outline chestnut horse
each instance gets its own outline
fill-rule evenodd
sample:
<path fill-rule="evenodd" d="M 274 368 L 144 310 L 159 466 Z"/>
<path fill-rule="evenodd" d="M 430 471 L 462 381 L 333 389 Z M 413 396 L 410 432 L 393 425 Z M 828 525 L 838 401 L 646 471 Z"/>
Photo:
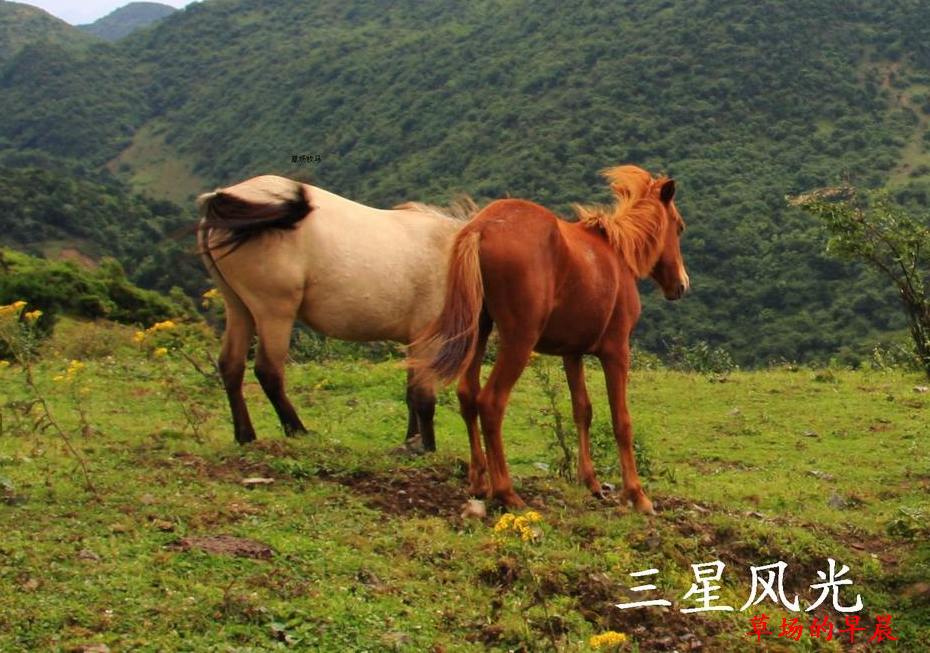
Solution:
<path fill-rule="evenodd" d="M 474 495 L 495 498 L 510 508 L 525 505 L 512 488 L 502 444 L 501 428 L 507 401 L 533 351 L 562 356 L 572 399 L 573 415 L 579 438 L 579 477 L 595 495 L 603 496 L 591 459 L 589 436 L 592 412 L 584 381 L 583 354 L 595 354 L 604 371 L 623 480 L 623 497 L 641 512 L 652 513 L 654 508 L 642 489 L 636 469 L 626 391 L 630 361 L 629 337 L 641 311 L 636 279 L 651 276 L 670 300 L 679 299 L 690 286 L 678 242 L 685 225 L 674 203 L 675 183 L 667 177 L 655 179 L 644 169 L 627 165 L 604 171 L 616 198 L 614 206 L 575 207 L 579 221 L 565 222 L 544 207 L 519 199 L 496 200 L 478 213 L 456 236 L 449 264 L 444 308 L 414 344 L 431 355 L 411 359 L 416 381 L 431 387 L 435 379 L 449 381 L 459 377 L 458 394 L 462 414 L 467 426 L 471 446 L 470 489 Z M 500 335 L 496 362 L 484 387 L 480 388 L 480 368 L 488 336 L 495 324 Z M 482 451 L 478 427 L 479 416 L 487 457 Z"/>
<path fill-rule="evenodd" d="M 241 391 L 247 355 L 255 333 L 259 340 L 254 372 L 288 435 L 306 430 L 284 390 L 284 366 L 295 318 L 324 335 L 355 341 L 391 340 L 408 344 L 440 311 L 443 299 L 445 263 L 454 235 L 476 209 L 467 197 L 446 212 L 423 204 L 408 203 L 391 210 L 372 209 L 319 188 L 269 174 L 200 196 L 198 200 L 202 215 L 197 235 L 204 262 L 225 300 L 226 322 L 219 365 L 232 413 L 236 442 L 245 443 L 255 439 L 255 432 Z M 418 433 L 424 450 L 435 450 L 433 423 L 435 392 L 431 386 L 414 386 L 408 371 L 408 445 Z"/>

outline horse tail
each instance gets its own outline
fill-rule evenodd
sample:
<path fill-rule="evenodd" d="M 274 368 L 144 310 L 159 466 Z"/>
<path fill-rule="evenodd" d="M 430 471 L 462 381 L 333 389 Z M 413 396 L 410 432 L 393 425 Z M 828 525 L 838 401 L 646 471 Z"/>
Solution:
<path fill-rule="evenodd" d="M 238 196 L 228 189 L 221 189 L 201 195 L 197 200 L 201 218 L 198 228 L 198 240 L 203 254 L 219 248 L 229 248 L 223 256 L 230 253 L 253 237 L 269 229 L 292 229 L 312 211 L 308 189 L 300 182 L 269 177 L 268 178 L 288 182 L 285 187 L 276 189 L 274 193 L 264 193 L 260 199 L 247 199 Z M 217 240 L 211 239 L 208 232 L 212 229 L 224 230 L 223 236 Z"/>
<path fill-rule="evenodd" d="M 459 377 L 470 363 L 476 348 L 479 319 L 483 305 L 484 292 L 479 259 L 480 231 L 466 228 L 458 234 L 454 241 L 448 267 L 444 305 L 440 314 L 411 345 L 412 350 L 425 352 L 423 358 L 413 357 L 409 364 L 413 371 L 415 384 L 426 385 L 436 381 L 449 382 Z"/>

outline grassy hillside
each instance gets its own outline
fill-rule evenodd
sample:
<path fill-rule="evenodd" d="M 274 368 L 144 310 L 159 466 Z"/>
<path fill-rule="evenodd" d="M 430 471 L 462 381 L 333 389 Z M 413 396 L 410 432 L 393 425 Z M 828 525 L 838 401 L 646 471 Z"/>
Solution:
<path fill-rule="evenodd" d="M 467 446 L 451 392 L 443 393 L 437 415 L 440 454 L 413 460 L 387 454 L 403 435 L 403 373 L 394 362 L 336 361 L 288 368 L 296 403 L 314 434 L 302 439 L 284 440 L 256 382 L 245 385 L 261 439 L 249 449 L 233 446 L 223 391 L 175 354 L 149 358 L 132 341 L 131 332 L 65 322 L 35 369 L 38 389 L 49 397 L 55 416 L 84 458 L 97 495 L 84 489 L 82 474 L 52 432 L 34 433 L 18 411 L 27 395 L 16 367 L 0 369 L 2 523 L 4 556 L 0 557 L 0 648 L 7 650 L 74 650 L 104 643 L 113 650 L 134 650 L 507 651 L 590 651 L 589 636 L 611 630 L 628 635 L 621 651 L 754 650 L 749 618 L 763 611 L 770 617 L 763 651 L 862 651 L 878 614 L 891 614 L 897 651 L 927 651 L 930 614 L 927 483 L 930 476 L 926 395 L 913 390 L 917 378 L 895 372 L 789 369 L 733 374 L 726 383 L 710 383 L 700 375 L 640 369 L 632 375 L 631 404 L 645 486 L 660 512 L 655 518 L 633 514 L 614 500 L 595 502 L 585 491 L 540 469 L 555 457 L 542 375 L 529 369 L 517 387 L 505 425 L 505 441 L 518 489 L 541 516 L 540 537 L 527 543 L 492 530 L 502 513 L 492 510 L 485 520 L 462 520 Z M 808 588 L 829 556 L 847 565 L 853 585 L 841 591 L 843 605 L 863 597 L 862 623 L 869 629 L 853 647 L 804 635 L 800 643 L 777 638 L 782 617 L 828 618 L 842 628 L 843 616 L 826 606 L 807 614 L 791 614 L 768 601 L 739 613 L 750 594 L 749 566 L 786 561 L 786 591 L 806 608 L 818 593 Z M 734 613 L 681 614 L 696 562 L 725 562 L 720 604 L 735 606 Z M 595 408 L 594 448 L 602 480 L 619 483 L 602 379 L 592 367 L 589 384 Z M 630 572 L 657 567 L 659 591 L 647 597 L 631 592 Z M 666 597 L 673 607 L 618 610 L 614 603 Z M 272 483 L 247 489 L 244 478 L 273 478 Z M 78 357 L 87 365 L 67 377 L 68 360 Z M 567 397 L 558 397 L 558 410 L 570 416 Z"/>
<path fill-rule="evenodd" d="M 82 31 L 109 41 L 116 41 L 141 28 L 149 26 L 175 12 L 176 9 L 168 5 L 155 2 L 130 2 L 99 19 L 93 23 L 79 26 Z"/>
<path fill-rule="evenodd" d="M 0 64 L 5 63 L 25 46 L 31 44 L 40 44 L 64 46 L 84 46 L 97 40 L 78 29 L 34 6 L 5 0 L 0 0 Z"/>
<path fill-rule="evenodd" d="M 675 335 L 729 347 L 743 365 L 781 358 L 811 360 L 861 350 L 882 335 L 901 326 L 894 295 L 856 267 L 839 265 L 822 256 L 822 233 L 808 219 L 784 206 L 784 195 L 845 180 L 866 187 L 890 186 L 907 205 L 926 207 L 930 185 L 930 154 L 927 145 L 930 21 L 920 2 L 888 3 L 866 0 L 841 5 L 817 0 L 792 3 L 692 2 L 592 3 L 518 2 L 334 2 L 212 0 L 198 3 L 117 44 L 95 47 L 85 58 L 54 50 L 23 53 L 0 70 L 0 133 L 12 148 L 31 147 L 110 166 L 127 180 L 156 193 L 188 187 L 159 180 L 195 175 L 207 187 L 266 172 L 308 174 L 330 190 L 379 206 L 413 198 L 441 202 L 461 190 L 485 199 L 509 195 L 533 198 L 567 213 L 570 202 L 603 199 L 606 191 L 596 172 L 605 166 L 629 160 L 680 178 L 681 207 L 690 228 L 683 243 L 695 289 L 687 301 L 672 307 L 650 296 L 638 338 L 643 345 L 660 351 Z M 308 169 L 292 162 L 295 154 L 321 157 Z"/>

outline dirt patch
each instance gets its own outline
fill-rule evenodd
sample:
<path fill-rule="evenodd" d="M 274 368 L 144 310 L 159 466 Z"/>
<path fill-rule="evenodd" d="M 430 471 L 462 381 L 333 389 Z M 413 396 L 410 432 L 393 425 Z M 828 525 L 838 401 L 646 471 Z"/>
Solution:
<path fill-rule="evenodd" d="M 270 559 L 274 553 L 270 546 L 254 540 L 227 535 L 218 535 L 216 536 L 196 536 L 186 537 L 169 544 L 168 548 L 180 551 L 188 551 L 194 549 L 201 550 L 214 555 L 226 555 L 259 559 Z"/>
<path fill-rule="evenodd" d="M 706 503 L 669 495 L 661 495 L 657 494 L 652 496 L 656 511 L 662 514 L 667 512 L 684 511 L 703 514 L 727 512 L 711 504 Z"/>
<path fill-rule="evenodd" d="M 631 596 L 626 586 L 603 572 L 588 572 L 569 580 L 568 592 L 576 598 L 577 608 L 580 614 L 600 631 L 611 630 L 627 633 L 635 638 L 641 651 L 669 651 L 714 650 L 705 646 L 724 630 L 725 623 L 698 615 L 684 614 L 673 608 L 634 608 L 623 610 L 614 605 Z"/>
<path fill-rule="evenodd" d="M 478 577 L 485 585 L 503 590 L 510 588 L 520 575 L 520 566 L 518 562 L 512 558 L 508 557 L 503 557 L 489 564 L 478 572 Z"/>
<path fill-rule="evenodd" d="M 723 632 L 725 626 L 723 622 L 702 617 L 692 614 L 684 614 L 672 609 L 634 609 L 624 610 L 611 606 L 604 619 L 606 629 L 623 632 L 633 636 L 638 644 L 640 651 L 672 651 L 715 650 L 713 643 L 717 636 Z"/>
<path fill-rule="evenodd" d="M 442 516 L 454 522 L 460 522 L 462 509 L 467 500 L 471 498 L 467 490 L 467 466 L 461 461 L 428 467 L 403 467 L 388 471 L 357 471 L 350 474 L 329 476 L 321 473 L 320 478 L 336 482 L 363 497 L 366 505 L 391 515 L 404 516 Z M 514 479 L 515 489 L 529 506 L 541 509 L 552 507 L 565 508 L 568 504 L 563 489 L 558 486 L 557 481 L 539 476 Z M 488 507 L 488 514 L 484 521 L 488 524 L 494 523 L 502 511 L 501 506 L 492 502 Z M 610 507 L 618 504 L 609 497 L 595 503 Z"/>
<path fill-rule="evenodd" d="M 531 507 L 542 508 L 553 507 L 560 508 L 566 508 L 568 504 L 564 489 L 558 485 L 562 482 L 546 476 L 530 476 L 515 481 L 515 490 Z M 607 494 L 604 502 L 616 505 L 610 499 L 611 495 Z M 592 497 L 592 502 L 596 501 Z"/>
<path fill-rule="evenodd" d="M 272 470 L 268 464 L 262 461 L 258 461 L 237 453 L 224 455 L 217 460 L 210 460 L 195 454 L 181 451 L 167 455 L 159 451 L 154 457 L 150 448 L 139 448 L 136 453 L 140 462 L 156 468 L 167 468 L 177 470 L 185 470 L 196 476 L 217 480 L 239 483 L 244 478 L 273 476 Z"/>
<path fill-rule="evenodd" d="M 365 505 L 391 515 L 404 516 L 440 516 L 459 521 L 462 506 L 468 498 L 465 481 L 452 466 L 419 468 L 407 467 L 386 472 L 358 471 L 348 475 L 328 477 L 362 497 Z"/>

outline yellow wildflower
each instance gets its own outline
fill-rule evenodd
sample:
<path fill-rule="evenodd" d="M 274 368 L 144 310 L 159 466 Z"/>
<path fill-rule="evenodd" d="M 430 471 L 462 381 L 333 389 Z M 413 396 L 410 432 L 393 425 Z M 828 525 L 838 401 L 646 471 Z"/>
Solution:
<path fill-rule="evenodd" d="M 215 299 L 220 297 L 220 293 L 217 288 L 212 288 L 202 294 L 203 298 L 208 300 Z"/>
<path fill-rule="evenodd" d="M 495 525 L 493 530 L 498 533 L 504 531 L 509 530 L 514 520 L 514 515 L 510 513 L 506 513 L 500 517 L 498 521 Z"/>
<path fill-rule="evenodd" d="M 534 540 L 540 537 L 542 532 L 539 528 L 532 525 L 543 520 L 538 512 L 530 511 L 525 514 L 517 516 L 510 513 L 506 513 L 500 517 L 493 529 L 495 533 L 501 533 L 510 532 L 516 534 L 522 541 L 526 542 Z"/>
<path fill-rule="evenodd" d="M 590 647 L 596 649 L 619 646 L 627 641 L 627 636 L 623 633 L 612 631 L 607 631 L 607 632 L 597 635 L 592 636 L 589 641 Z"/>
<path fill-rule="evenodd" d="M 72 376 L 82 370 L 86 367 L 84 363 L 78 360 L 71 360 L 71 361 L 67 370 L 68 375 Z"/>
<path fill-rule="evenodd" d="M 8 305 L 0 306 L 0 317 L 5 316 L 11 315 L 19 312 L 26 304 L 28 303 L 22 300 L 20 300 Z"/>
<path fill-rule="evenodd" d="M 163 347 L 158 347 L 160 348 L 155 349 L 153 353 L 153 355 L 157 358 L 164 357 L 168 352 L 167 348 Z"/>
<path fill-rule="evenodd" d="M 0 360 L 0 369 L 2 369 L 6 368 L 10 366 L 10 362 L 6 360 Z"/>
<path fill-rule="evenodd" d="M 65 376 L 63 375 L 55 375 L 52 380 L 55 382 L 61 382 L 65 380 Z"/>
<path fill-rule="evenodd" d="M 136 331 L 133 337 L 133 341 L 138 344 L 140 344 L 144 341 L 146 337 L 146 333 L 143 331 Z"/>
<path fill-rule="evenodd" d="M 38 309 L 24 313 L 24 317 L 27 321 L 31 323 L 35 323 L 42 315 L 43 311 Z"/>
<path fill-rule="evenodd" d="M 167 321 L 158 322 L 148 329 L 149 332 L 155 332 L 169 330 L 176 328 L 176 323 L 171 320 L 165 320 Z"/>

